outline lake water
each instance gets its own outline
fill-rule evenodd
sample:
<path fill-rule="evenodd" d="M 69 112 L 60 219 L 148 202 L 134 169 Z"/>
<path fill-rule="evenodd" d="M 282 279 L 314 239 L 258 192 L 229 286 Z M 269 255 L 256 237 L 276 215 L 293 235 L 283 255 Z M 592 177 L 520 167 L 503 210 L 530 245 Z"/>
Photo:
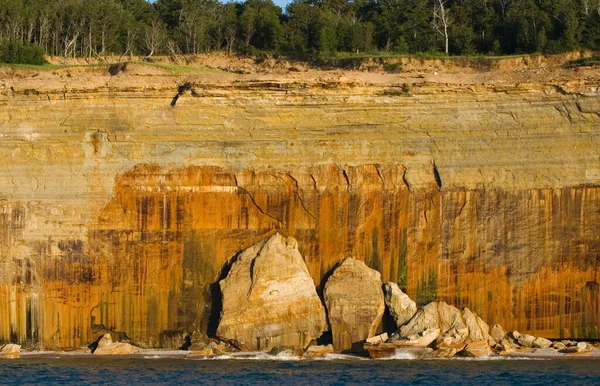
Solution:
<path fill-rule="evenodd" d="M 127 385 L 140 384 L 165 385 L 188 384 L 316 385 L 370 384 L 375 385 L 400 384 L 436 385 L 445 384 L 468 385 L 538 385 L 551 386 L 564 384 L 573 385 L 587 385 L 600 384 L 600 359 L 500 359 L 478 360 L 461 359 L 441 360 L 362 360 L 333 356 L 326 360 L 273 360 L 261 355 L 248 359 L 224 359 L 220 360 L 194 359 L 177 356 L 170 357 L 147 355 L 131 357 L 101 357 L 62 355 L 45 355 L 0 361 L 0 385 L 62 384 L 87 385 Z"/>

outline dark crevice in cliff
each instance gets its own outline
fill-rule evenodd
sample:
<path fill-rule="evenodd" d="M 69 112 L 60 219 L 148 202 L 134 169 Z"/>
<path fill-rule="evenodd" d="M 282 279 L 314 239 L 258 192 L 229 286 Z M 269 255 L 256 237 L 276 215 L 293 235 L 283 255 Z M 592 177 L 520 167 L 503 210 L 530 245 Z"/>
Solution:
<path fill-rule="evenodd" d="M 434 160 L 433 165 L 433 170 L 434 178 L 438 188 L 438 190 L 441 190 L 443 185 L 442 182 L 442 180 L 437 167 Z"/>
<path fill-rule="evenodd" d="M 403 172 L 402 176 L 402 180 L 406 186 L 408 190 L 409 193 L 413 193 L 412 192 L 411 186 L 407 178 L 407 170 L 408 170 L 405 166 Z"/>
<path fill-rule="evenodd" d="M 207 330 L 206 332 L 208 337 L 215 337 L 220 320 L 220 316 L 222 311 L 222 295 L 219 282 L 227 277 L 233 264 L 237 261 L 242 252 L 241 251 L 237 253 L 228 261 L 223 265 L 216 281 L 209 284 L 211 300 L 211 306 Z"/>
<path fill-rule="evenodd" d="M 385 181 L 381 172 L 378 164 L 375 164 L 373 165 L 384 188 L 385 188 Z"/>
<path fill-rule="evenodd" d="M 171 102 L 171 107 L 175 107 L 178 100 L 180 96 L 182 96 L 185 92 L 193 90 L 192 89 L 192 84 L 189 82 L 185 82 L 185 83 L 179 86 L 178 89 L 177 93 L 173 98 Z"/>
<path fill-rule="evenodd" d="M 266 212 L 266 211 L 261 208 L 255 200 L 254 196 L 247 190 L 241 186 L 239 184 L 236 176 L 234 173 L 234 180 L 237 188 L 242 192 L 248 195 L 248 196 L 253 204 L 259 211 L 259 212 L 268 217 L 276 221 L 285 227 L 286 225 L 283 221 Z"/>

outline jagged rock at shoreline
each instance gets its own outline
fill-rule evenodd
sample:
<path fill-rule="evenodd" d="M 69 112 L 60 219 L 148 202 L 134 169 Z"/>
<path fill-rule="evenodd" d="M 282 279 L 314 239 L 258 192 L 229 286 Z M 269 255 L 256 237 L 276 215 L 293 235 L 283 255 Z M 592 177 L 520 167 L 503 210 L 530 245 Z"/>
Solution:
<path fill-rule="evenodd" d="M 480 341 L 486 341 L 490 346 L 494 346 L 496 342 L 489 334 L 489 328 L 488 324 L 484 322 L 481 318 L 466 307 L 462 310 L 462 317 L 469 332 L 468 339 L 473 342 Z"/>
<path fill-rule="evenodd" d="M 420 336 L 425 332 L 439 328 L 439 338 L 437 338 L 439 342 L 444 341 L 445 338 L 449 338 L 450 342 L 446 339 L 447 344 L 459 343 L 465 341 L 469 334 L 469 330 L 462 317 L 460 310 L 444 302 L 431 302 L 424 307 L 418 310 L 412 319 L 399 330 L 399 334 L 395 335 L 394 340 L 400 340 L 402 339 L 413 340 Z"/>
<path fill-rule="evenodd" d="M 320 358 L 324 357 L 329 354 L 333 354 L 334 350 L 333 345 L 329 344 L 327 345 L 317 345 L 309 346 L 305 352 L 305 356 L 309 358 Z"/>
<path fill-rule="evenodd" d="M 0 350 L 0 358 L 9 359 L 16 359 L 20 358 L 20 354 L 21 346 L 16 344 L 5 344 Z"/>
<path fill-rule="evenodd" d="M 133 354 L 139 351 L 137 348 L 128 343 L 120 342 L 113 342 L 111 334 L 107 333 L 97 342 L 97 346 L 93 352 L 93 355 L 126 355 Z"/>
<path fill-rule="evenodd" d="M 385 302 L 392 317 L 393 317 L 397 327 L 400 328 L 405 323 L 412 318 L 417 311 L 416 303 L 406 294 L 400 289 L 396 283 L 390 282 L 384 284 L 383 289 L 385 297 Z"/>
<path fill-rule="evenodd" d="M 532 343 L 532 347 L 536 348 L 540 348 L 545 349 L 551 347 L 552 343 L 553 342 L 549 340 L 541 337 L 537 337 Z"/>
<path fill-rule="evenodd" d="M 333 338 L 333 345 L 336 351 L 345 351 L 351 349 L 353 344 L 374 336 L 383 316 L 385 309 L 385 304 L 380 273 L 366 266 L 364 262 L 353 258 L 347 258 L 335 267 L 325 284 L 323 292 L 324 300 L 326 305 Z"/>
<path fill-rule="evenodd" d="M 505 339 L 506 335 L 506 331 L 499 324 L 495 324 L 490 327 L 489 335 L 498 343 L 500 343 Z"/>
<path fill-rule="evenodd" d="M 478 358 L 485 357 L 489 356 L 492 352 L 489 346 L 487 341 L 483 340 L 479 340 L 481 341 L 476 341 L 468 343 L 462 352 L 466 356 Z"/>
<path fill-rule="evenodd" d="M 295 239 L 276 234 L 244 250 L 233 263 L 226 277 L 219 283 L 222 295 L 222 307 L 219 324 L 216 333 L 220 337 L 237 341 L 244 350 L 267 350 L 277 346 L 305 348 L 311 340 L 318 338 L 327 328 L 325 311 L 303 259 L 300 253 Z"/>
<path fill-rule="evenodd" d="M 517 340 L 519 345 L 523 346 L 524 347 L 529 347 L 529 348 L 533 347 L 533 342 L 534 342 L 536 338 L 534 336 L 526 334 L 521 334 L 518 338 Z"/>

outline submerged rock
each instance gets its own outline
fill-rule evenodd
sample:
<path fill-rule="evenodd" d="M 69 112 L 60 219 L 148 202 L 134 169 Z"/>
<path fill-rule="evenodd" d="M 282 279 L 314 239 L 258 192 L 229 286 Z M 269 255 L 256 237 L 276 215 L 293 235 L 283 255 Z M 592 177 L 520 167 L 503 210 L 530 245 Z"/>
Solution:
<path fill-rule="evenodd" d="M 368 267 L 361 261 L 351 258 L 347 258 L 337 265 L 325 284 L 323 294 L 328 313 L 333 339 L 333 346 L 337 352 L 351 349 L 353 344 L 374 336 L 384 314 L 385 306 L 380 273 Z"/>
<path fill-rule="evenodd" d="M 1 348 L 0 352 L 0 356 L 1 358 L 10 359 L 16 359 L 20 358 L 20 352 L 21 346 L 16 344 L 7 344 Z"/>
<path fill-rule="evenodd" d="M 248 350 L 268 350 L 273 347 L 284 346 L 303 348 L 312 340 L 319 337 L 328 328 L 324 308 L 316 292 L 315 286 L 297 246 L 296 240 L 290 237 L 286 238 L 278 233 L 243 251 L 232 265 L 227 277 L 219 282 L 222 294 L 222 310 L 216 336 L 239 342 L 241 348 Z"/>
<path fill-rule="evenodd" d="M 384 284 L 383 289 L 385 297 L 385 302 L 389 310 L 391 316 L 393 317 L 397 327 L 399 328 L 412 318 L 417 311 L 416 303 L 406 294 L 400 289 L 396 283 L 391 282 Z"/>
<path fill-rule="evenodd" d="M 120 342 L 113 342 L 111 334 L 107 333 L 98 341 L 96 349 L 93 352 L 94 355 L 125 355 L 132 354 L 138 352 L 137 348 L 128 343 Z"/>

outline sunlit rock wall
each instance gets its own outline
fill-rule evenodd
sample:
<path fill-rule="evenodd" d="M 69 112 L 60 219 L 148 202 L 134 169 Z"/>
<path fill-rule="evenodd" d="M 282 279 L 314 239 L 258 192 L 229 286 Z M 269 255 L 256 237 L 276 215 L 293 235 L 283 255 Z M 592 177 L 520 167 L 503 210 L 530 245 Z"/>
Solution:
<path fill-rule="evenodd" d="M 424 84 L 405 91 L 403 87 L 331 83 L 196 83 L 192 95 L 182 95 L 174 109 L 169 105 L 181 79 L 145 79 L 143 84 L 107 77 L 105 86 L 76 79 L 59 86 L 34 80 L 19 87 L 0 88 L 0 341 L 14 341 L 34 347 L 67 347 L 89 343 L 101 328 L 124 332 L 138 345 L 149 347 L 177 347 L 186 332 L 215 330 L 215 285 L 223 267 L 237 252 L 278 231 L 296 238 L 316 286 L 335 263 L 351 254 L 381 272 L 383 281 L 394 281 L 420 304 L 437 299 L 459 306 L 468 306 L 488 322 L 548 337 L 599 337 L 600 316 L 597 271 L 600 260 L 600 96 L 585 84 L 569 89 L 535 85 L 494 86 L 447 86 Z"/>

